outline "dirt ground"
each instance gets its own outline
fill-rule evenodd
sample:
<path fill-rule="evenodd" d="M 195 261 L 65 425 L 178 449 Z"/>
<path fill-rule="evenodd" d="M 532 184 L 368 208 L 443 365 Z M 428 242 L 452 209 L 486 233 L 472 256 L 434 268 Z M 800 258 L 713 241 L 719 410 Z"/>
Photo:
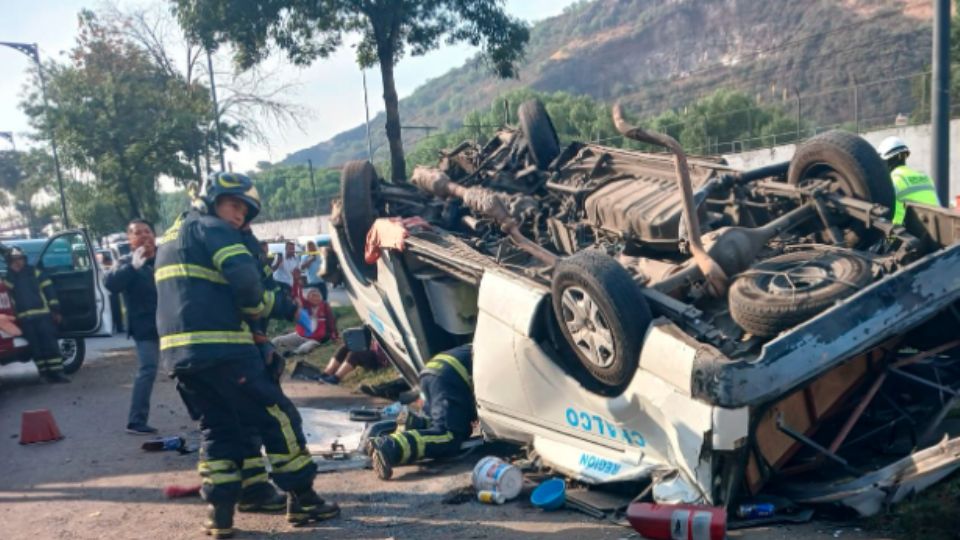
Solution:
<path fill-rule="evenodd" d="M 67 386 L 41 384 L 31 366 L 6 366 L 0 373 L 0 539 L 161 539 L 200 538 L 204 507 L 199 498 L 167 500 L 160 491 L 167 484 L 197 484 L 196 454 L 181 456 L 174 452 L 144 453 L 139 447 L 144 439 L 123 432 L 136 361 L 130 349 L 91 352 L 92 357 Z M 239 514 L 236 523 L 240 538 L 410 538 L 426 539 L 467 538 L 473 539 L 592 538 L 640 538 L 632 530 L 569 511 L 542 513 L 521 500 L 501 506 L 488 506 L 473 502 L 453 506 L 440 503 L 444 493 L 467 484 L 476 455 L 461 462 L 428 469 L 400 468 L 391 482 L 381 482 L 368 470 L 321 474 L 314 483 L 318 492 L 342 505 L 343 516 L 315 528 L 295 529 L 288 527 L 281 516 Z M 729 537 L 748 540 L 808 540 L 832 538 L 876 538 L 849 524 L 816 523 L 732 532 Z M 194 430 L 170 380 L 160 376 L 155 389 L 150 423 L 168 435 Z M 287 382 L 284 387 L 299 405 L 322 408 L 346 408 L 369 402 L 367 398 L 337 388 L 310 383 Z M 21 411 L 42 408 L 51 410 L 65 438 L 57 443 L 28 446 L 18 445 Z"/>

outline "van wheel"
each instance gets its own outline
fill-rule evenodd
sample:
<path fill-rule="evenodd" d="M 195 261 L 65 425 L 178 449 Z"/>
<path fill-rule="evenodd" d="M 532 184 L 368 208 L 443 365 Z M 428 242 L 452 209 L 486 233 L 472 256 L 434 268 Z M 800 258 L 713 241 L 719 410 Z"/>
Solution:
<path fill-rule="evenodd" d="M 559 141 L 553 124 L 542 102 L 536 99 L 523 102 L 518 109 L 518 115 L 522 133 L 526 139 L 529 152 L 538 169 L 546 170 L 553 161 L 560 153 Z"/>
<path fill-rule="evenodd" d="M 569 348 L 576 357 L 590 379 L 585 386 L 599 386 L 604 394 L 617 393 L 623 390 L 632 379 L 638 365 L 641 346 L 652 317 L 649 307 L 639 287 L 624 268 L 609 256 L 596 251 L 582 251 L 559 261 L 554 271 L 552 285 L 552 303 L 557 322 Z"/>
<path fill-rule="evenodd" d="M 830 307 L 839 300 L 853 294 L 872 281 L 872 266 L 869 261 L 853 253 L 840 251 L 820 251 L 804 250 L 774 257 L 755 265 L 739 276 L 730 288 L 728 299 L 731 316 L 740 327 L 756 336 L 772 337 L 813 317 Z"/>
<path fill-rule="evenodd" d="M 891 216 L 895 201 L 895 193 L 887 166 L 872 145 L 860 136 L 840 130 L 833 130 L 814 136 L 799 146 L 790 162 L 787 181 L 791 184 L 798 185 L 811 178 L 819 178 L 833 181 L 837 190 L 846 195 L 885 206 L 889 211 L 887 217 Z"/>
<path fill-rule="evenodd" d="M 376 266 L 367 264 L 364 260 L 365 240 L 369 230 L 378 216 L 376 204 L 379 194 L 379 181 L 376 171 L 369 161 L 350 161 L 344 165 L 341 176 L 341 210 L 342 224 L 348 244 L 350 257 L 355 266 L 368 276 L 375 275 Z"/>
<path fill-rule="evenodd" d="M 78 371 L 82 365 L 85 359 L 85 340 L 78 338 L 77 339 L 70 338 L 57 340 L 63 360 L 63 371 L 67 374 L 72 374 Z"/>

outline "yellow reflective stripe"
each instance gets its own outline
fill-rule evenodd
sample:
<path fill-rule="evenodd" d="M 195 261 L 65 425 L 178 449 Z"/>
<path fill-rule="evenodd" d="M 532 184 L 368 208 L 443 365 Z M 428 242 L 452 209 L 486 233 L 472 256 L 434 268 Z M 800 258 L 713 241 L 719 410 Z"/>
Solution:
<path fill-rule="evenodd" d="M 241 486 L 242 488 L 246 488 L 252 485 L 259 483 L 267 482 L 268 478 L 268 473 L 264 472 L 249 478 L 242 479 Z"/>
<path fill-rule="evenodd" d="M 454 368 L 470 388 L 473 388 L 472 379 L 466 369 L 460 361 L 454 357 L 448 354 L 441 353 L 434 356 L 432 360 L 444 362 Z"/>
<path fill-rule="evenodd" d="M 41 282 L 40 281 L 39 287 L 44 288 L 48 286 L 52 286 L 53 284 L 52 280 L 48 279 L 45 280 Z"/>
<path fill-rule="evenodd" d="M 53 298 L 55 299 L 49 300 L 48 304 L 51 305 L 59 305 L 59 301 L 57 298 Z"/>
<path fill-rule="evenodd" d="M 172 264 L 163 266 L 156 270 L 155 275 L 155 281 L 159 282 L 165 280 L 175 278 L 194 278 L 206 280 L 221 284 L 228 283 L 218 271 L 197 265 L 187 264 Z"/>
<path fill-rule="evenodd" d="M 164 235 L 156 240 L 156 243 L 158 246 L 169 241 L 174 240 L 178 237 L 181 228 L 184 215 L 182 214 L 178 216 L 174 223 L 164 234 Z"/>
<path fill-rule="evenodd" d="M 264 460 L 262 456 L 252 458 L 248 458 L 244 459 L 243 464 L 243 469 L 261 468 L 265 467 Z"/>
<path fill-rule="evenodd" d="M 220 249 L 213 255 L 212 260 L 214 267 L 219 270 L 222 268 L 222 264 L 230 257 L 244 254 L 251 255 L 244 245 L 240 244 L 231 244 Z"/>
<path fill-rule="evenodd" d="M 207 472 L 212 472 L 229 471 L 235 469 L 236 467 L 235 463 L 230 460 L 206 460 L 198 462 L 198 472 L 202 473 Z"/>
<path fill-rule="evenodd" d="M 421 435 L 415 430 L 404 432 L 413 438 L 416 444 L 416 452 L 413 458 L 414 461 L 424 458 L 425 448 L 425 442 Z"/>
<path fill-rule="evenodd" d="M 208 344 L 253 344 L 253 336 L 248 332 L 216 331 L 199 331 L 197 332 L 189 332 L 164 336 L 160 337 L 160 350 L 166 350 L 172 348 Z"/>
<path fill-rule="evenodd" d="M 276 298 L 276 291 L 264 291 L 264 307 L 263 316 L 268 316 L 273 310 L 275 304 Z"/>
<path fill-rule="evenodd" d="M 287 447 L 288 452 L 292 455 L 296 455 L 300 453 L 301 449 L 293 430 L 288 416 L 276 405 L 272 405 L 267 408 L 268 413 L 276 419 L 280 425 Z"/>
<path fill-rule="evenodd" d="M 397 441 L 401 448 L 401 456 L 399 462 L 401 464 L 406 463 L 410 456 L 410 447 L 408 442 L 406 438 L 403 433 L 394 433 L 389 436 Z"/>
<path fill-rule="evenodd" d="M 211 484 L 216 485 L 230 483 L 242 482 L 242 478 L 238 472 L 231 473 L 211 473 L 202 476 L 202 484 Z"/>
<path fill-rule="evenodd" d="M 308 455 L 302 454 L 287 463 L 273 468 L 273 473 L 289 473 L 298 471 L 312 463 L 312 458 Z"/>
<path fill-rule="evenodd" d="M 260 315 L 264 310 L 264 305 L 261 301 L 257 306 L 251 307 L 245 307 L 240 309 L 244 314 L 251 315 Z"/>
<path fill-rule="evenodd" d="M 451 442 L 453 439 L 453 433 L 449 431 L 441 435 L 421 435 L 422 439 L 429 444 L 439 444 Z"/>
<path fill-rule="evenodd" d="M 22 318 L 34 316 L 36 315 L 47 314 L 49 313 L 49 309 L 46 307 L 40 308 L 29 310 L 23 312 L 18 314 L 17 316 Z"/>

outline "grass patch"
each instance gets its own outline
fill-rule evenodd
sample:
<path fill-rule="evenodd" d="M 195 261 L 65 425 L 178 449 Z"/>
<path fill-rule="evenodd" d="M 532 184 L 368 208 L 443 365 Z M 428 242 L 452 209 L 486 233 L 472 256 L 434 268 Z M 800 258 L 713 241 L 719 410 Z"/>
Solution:
<path fill-rule="evenodd" d="M 868 519 L 865 524 L 870 529 L 890 535 L 897 539 L 908 540 L 918 539 L 931 540 L 956 540 L 960 529 L 960 475 L 954 474 L 928 490 L 895 506 L 889 511 Z"/>
<path fill-rule="evenodd" d="M 341 381 L 341 385 L 355 390 L 362 384 L 369 384 L 373 385 L 394 380 L 398 375 L 393 368 L 389 367 L 383 369 L 372 371 L 359 367 Z M 320 369 L 324 369 L 340 345 L 342 341 L 330 341 L 317 348 L 308 355 L 299 357 L 291 357 L 291 359 L 303 360 Z M 352 306 L 331 307 L 336 320 L 338 330 L 342 331 L 348 328 L 362 326 L 363 323 Z M 294 331 L 294 324 L 289 321 L 271 320 L 268 329 L 268 334 L 273 337 Z"/>

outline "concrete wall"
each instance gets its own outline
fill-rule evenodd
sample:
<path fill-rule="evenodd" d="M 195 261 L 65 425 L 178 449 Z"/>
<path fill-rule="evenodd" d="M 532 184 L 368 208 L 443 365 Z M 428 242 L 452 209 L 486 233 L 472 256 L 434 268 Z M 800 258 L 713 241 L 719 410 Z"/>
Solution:
<path fill-rule="evenodd" d="M 909 126 L 885 129 L 861 134 L 867 141 L 876 146 L 885 138 L 892 135 L 897 136 L 904 140 L 911 149 L 911 155 L 908 161 L 908 166 L 929 173 L 931 169 L 931 126 L 927 125 Z M 777 162 L 788 161 L 794 153 L 795 145 L 790 144 L 766 149 L 724 155 L 730 165 L 739 169 L 748 169 Z M 960 120 L 952 120 L 950 127 L 950 195 L 950 205 L 954 206 L 956 197 L 960 192 Z"/>
<path fill-rule="evenodd" d="M 323 215 L 314 217 L 294 219 L 261 223 L 253 222 L 252 228 L 257 237 L 262 240 L 296 239 L 297 237 L 325 233 L 329 232 L 329 215 Z"/>

